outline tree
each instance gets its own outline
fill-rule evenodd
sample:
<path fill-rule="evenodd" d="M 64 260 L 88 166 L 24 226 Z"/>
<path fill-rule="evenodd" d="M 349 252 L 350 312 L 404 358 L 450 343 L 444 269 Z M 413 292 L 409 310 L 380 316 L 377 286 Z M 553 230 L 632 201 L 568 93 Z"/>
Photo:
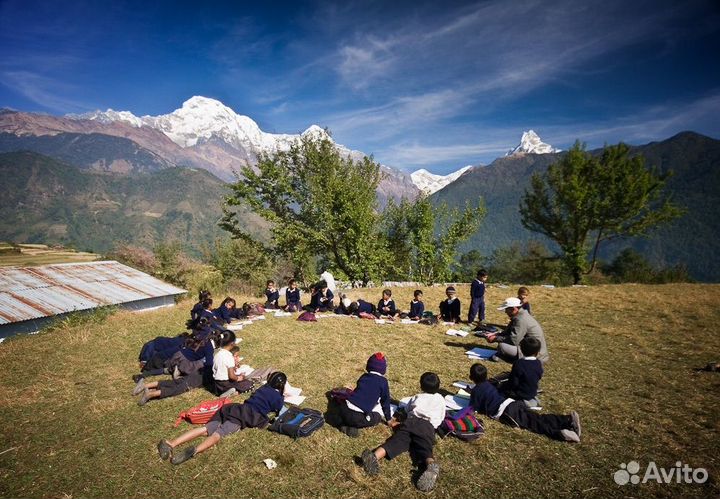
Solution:
<path fill-rule="evenodd" d="M 448 209 L 445 204 L 434 208 L 427 197 L 421 197 L 413 202 L 403 199 L 398 206 L 391 201 L 383 214 L 385 235 L 390 252 L 393 256 L 392 268 L 396 277 L 429 283 L 446 281 L 449 277 L 459 244 L 466 240 L 477 230 L 485 214 L 485 210 L 481 203 L 474 207 L 468 202 L 462 212 L 458 208 Z"/>
<path fill-rule="evenodd" d="M 367 156 L 358 161 L 342 156 L 327 134 L 317 136 L 304 136 L 293 144 L 288 151 L 280 151 L 273 155 L 261 155 L 256 167 L 245 166 L 241 172 L 243 178 L 231 185 L 232 193 L 225 200 L 224 217 L 220 225 L 234 237 L 250 240 L 228 207 L 244 204 L 271 224 L 272 240 L 269 250 L 279 256 L 292 260 L 303 280 L 315 261 L 322 258 L 332 263 L 334 271 L 339 271 L 350 280 L 366 280 L 378 275 L 384 259 L 382 240 L 379 236 L 376 189 L 382 178 L 380 166 Z"/>
<path fill-rule="evenodd" d="M 661 174 L 654 168 L 646 169 L 644 158 L 640 155 L 630 157 L 628 146 L 621 143 L 615 146 L 605 147 L 600 157 L 591 156 L 580 143 L 576 142 L 569 152 L 561 158 L 559 162 L 550 166 L 544 175 L 533 174 L 530 190 L 526 190 L 520 204 L 521 221 L 525 228 L 545 235 L 557 243 L 562 251 L 564 263 L 576 284 L 580 282 L 583 274 L 592 271 L 596 262 L 598 248 L 603 241 L 625 236 L 643 236 L 650 228 L 680 216 L 683 212 L 662 192 L 670 173 Z M 586 269 L 590 243 L 593 247 L 590 268 Z"/>

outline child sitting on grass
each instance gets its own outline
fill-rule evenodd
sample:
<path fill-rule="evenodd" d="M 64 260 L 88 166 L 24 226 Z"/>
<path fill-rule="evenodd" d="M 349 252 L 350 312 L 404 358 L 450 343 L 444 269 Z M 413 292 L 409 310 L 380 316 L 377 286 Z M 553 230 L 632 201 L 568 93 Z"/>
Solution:
<path fill-rule="evenodd" d="M 301 295 L 300 289 L 297 286 L 296 279 L 290 279 L 285 293 L 286 297 L 286 302 L 285 311 L 290 312 L 297 312 L 302 310 Z"/>
<path fill-rule="evenodd" d="M 419 320 L 423 318 L 424 310 L 424 304 L 422 300 L 423 296 L 423 292 L 419 289 L 414 291 L 414 298 L 410 304 L 410 310 L 408 314 L 408 318 L 412 320 Z"/>
<path fill-rule="evenodd" d="M 283 372 L 275 372 L 268 378 L 268 382 L 251 395 L 244 403 L 234 403 L 224 405 L 205 426 L 187 431 L 175 439 L 169 440 L 161 440 L 157 446 L 158 452 L 162 460 L 170 459 L 172 464 L 180 464 L 192 458 L 196 455 L 214 446 L 224 437 L 246 428 L 264 428 L 269 422 L 268 414 L 272 412 L 279 413 L 283 406 L 283 394 L 287 378 Z M 208 437 L 197 446 L 191 446 L 178 453 L 173 452 L 177 446 L 203 436 Z"/>
<path fill-rule="evenodd" d="M 578 414 L 573 410 L 569 415 L 539 414 L 530 410 L 524 402 L 504 397 L 487 379 L 487 369 L 480 363 L 471 365 L 470 378 L 476 385 L 471 391 L 470 404 L 475 411 L 484 414 L 509 426 L 522 428 L 558 440 L 576 443 L 580 442 L 581 428 Z"/>
<path fill-rule="evenodd" d="M 222 397 L 230 396 L 236 393 L 243 393 L 249 391 L 253 386 L 253 382 L 245 379 L 244 375 L 237 375 L 235 372 L 237 365 L 236 359 L 232 351 L 235 346 L 236 340 L 236 336 L 234 332 L 230 331 L 225 331 L 220 335 L 219 342 L 219 347 L 214 353 L 212 370 L 214 383 L 214 391 Z"/>
<path fill-rule="evenodd" d="M 542 377 L 544 372 L 542 363 L 536 357 L 540 351 L 541 345 L 540 341 L 535 338 L 529 337 L 524 337 L 519 346 L 523 355 L 513 363 L 512 368 L 509 375 L 505 381 L 501 382 L 498 386 L 499 391 L 505 396 L 517 400 L 525 401 L 526 405 L 531 407 L 539 405 L 536 397 L 538 392 L 539 382 Z"/>
<path fill-rule="evenodd" d="M 359 433 L 359 428 L 365 428 L 377 425 L 384 415 L 386 421 L 390 420 L 390 395 L 388 382 L 385 376 L 387 368 L 387 360 L 383 353 L 378 352 L 369 357 L 366 366 L 366 372 L 357 380 L 356 387 L 348 399 L 339 403 L 339 409 L 341 421 L 340 431 L 351 437 L 357 437 Z"/>
<path fill-rule="evenodd" d="M 452 286 L 446 287 L 446 293 L 447 299 L 442 301 L 439 306 L 442 321 L 458 323 L 460 322 L 461 306 L 460 300 L 456 296 L 456 289 Z"/>
<path fill-rule="evenodd" d="M 433 449 L 435 442 L 435 431 L 442 422 L 445 416 L 445 401 L 439 393 L 440 383 L 439 377 L 434 372 L 425 372 L 420 379 L 421 393 L 414 396 L 408 403 L 404 420 L 400 421 L 394 418 L 388 423 L 394 430 L 393 435 L 373 451 L 365 449 L 361 456 L 364 470 L 371 476 L 377 475 L 380 470 L 379 461 L 384 458 L 391 459 L 405 452 L 409 452 L 414 465 L 423 470 L 417 481 L 416 486 L 419 490 L 427 492 L 433 489 L 438 477 L 440 468 L 433 456 Z"/>
<path fill-rule="evenodd" d="M 517 296 L 521 303 L 521 308 L 525 310 L 529 313 L 531 313 L 531 306 L 529 302 L 529 298 L 530 292 L 529 288 L 523 286 L 519 287 Z"/>
<path fill-rule="evenodd" d="M 279 309 L 279 291 L 275 288 L 275 284 L 273 280 L 268 280 L 267 283 L 265 292 L 266 300 L 264 307 L 266 309 Z"/>
<path fill-rule="evenodd" d="M 397 310 L 394 301 L 391 297 L 393 292 L 389 289 L 384 289 L 382 295 L 382 299 L 378 302 L 376 314 L 378 318 L 383 316 L 393 318 L 397 315 Z"/>

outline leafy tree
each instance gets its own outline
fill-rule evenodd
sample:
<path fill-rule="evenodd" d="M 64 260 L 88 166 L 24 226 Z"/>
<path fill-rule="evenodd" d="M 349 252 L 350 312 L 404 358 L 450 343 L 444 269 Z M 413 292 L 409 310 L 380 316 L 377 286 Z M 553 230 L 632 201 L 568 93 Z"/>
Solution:
<path fill-rule="evenodd" d="M 243 178 L 231 185 L 232 193 L 226 198 L 225 215 L 220 225 L 236 238 L 251 240 L 228 207 L 246 204 L 253 211 L 271 223 L 272 239 L 270 250 L 278 257 L 291 260 L 298 270 L 298 277 L 304 280 L 312 271 L 313 263 L 322 257 L 333 264 L 333 271 L 338 271 L 351 280 L 366 280 L 378 275 L 384 260 L 384 246 L 378 230 L 379 224 L 377 210 L 376 189 L 382 178 L 381 167 L 368 156 L 357 162 L 349 157 L 343 157 L 327 135 L 302 137 L 291 146 L 289 150 L 261 156 L 256 167 L 245 166 L 241 172 Z"/>
<path fill-rule="evenodd" d="M 468 239 L 478 228 L 485 214 L 485 210 L 481 203 L 474 208 L 469 202 L 462 211 L 456 208 L 449 210 L 445 204 L 434 208 L 426 197 L 421 197 L 412 202 L 403 199 L 400 204 L 390 203 L 383 214 L 386 241 L 393 258 L 392 269 L 396 277 L 430 283 L 446 281 L 450 276 L 452 263 L 454 262 L 459 244 Z"/>
<path fill-rule="evenodd" d="M 458 282 L 470 282 L 474 280 L 479 269 L 484 268 L 487 264 L 486 258 L 484 258 L 478 249 L 473 249 L 468 252 L 461 255 L 457 262 L 452 265 L 452 280 Z"/>
<path fill-rule="evenodd" d="M 216 240 L 214 252 L 210 254 L 210 264 L 220 272 L 223 283 L 234 288 L 255 293 L 264 286 L 267 278 L 274 273 L 273 264 L 270 257 L 265 253 L 260 245 L 244 239 L 224 240 Z M 243 286 L 248 286 L 247 291 Z"/>
<path fill-rule="evenodd" d="M 642 255 L 632 248 L 626 248 L 616 256 L 610 264 L 603 266 L 602 270 L 616 282 L 655 283 L 680 282 L 690 282 L 686 267 L 681 266 L 667 267 L 658 269 L 652 266 Z"/>
<path fill-rule="evenodd" d="M 645 235 L 650 228 L 678 217 L 683 212 L 662 192 L 669 174 L 661 174 L 654 168 L 646 169 L 644 158 L 640 155 L 629 157 L 629 146 L 622 144 L 606 147 L 600 157 L 592 157 L 581 143 L 577 142 L 556 164 L 550 166 L 544 175 L 534 174 L 531 181 L 531 188 L 525 192 L 520 204 L 521 222 L 527 229 L 544 234 L 558 244 L 562 252 L 564 262 L 575 283 L 579 283 L 583 274 L 592 271 L 595 265 L 599 245 L 604 241 L 619 237 Z M 593 247 L 591 262 L 588 270 L 587 261 L 590 243 Z"/>

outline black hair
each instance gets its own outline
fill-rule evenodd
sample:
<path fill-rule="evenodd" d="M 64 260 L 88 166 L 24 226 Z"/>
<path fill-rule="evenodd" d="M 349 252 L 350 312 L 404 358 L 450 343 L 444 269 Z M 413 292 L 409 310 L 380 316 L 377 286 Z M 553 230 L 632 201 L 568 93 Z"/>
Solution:
<path fill-rule="evenodd" d="M 417 298 L 418 296 L 423 294 L 422 290 L 418 289 L 414 291 L 414 298 Z"/>
<path fill-rule="evenodd" d="M 219 348 L 223 348 L 231 344 L 235 344 L 236 340 L 236 336 L 234 332 L 229 330 L 225 330 L 220 333 L 219 338 Z"/>
<path fill-rule="evenodd" d="M 208 326 L 209 322 L 207 318 L 198 315 L 195 319 L 191 319 L 186 322 L 186 328 L 193 331 L 203 329 Z"/>
<path fill-rule="evenodd" d="M 198 301 L 201 302 L 209 298 L 211 298 L 211 294 L 210 291 L 206 290 L 202 290 L 199 292 L 199 296 Z"/>
<path fill-rule="evenodd" d="M 237 304 L 237 303 L 235 299 L 231 297 L 226 297 L 223 301 L 221 305 L 226 307 L 229 302 L 233 302 L 233 303 L 236 308 Z"/>
<path fill-rule="evenodd" d="M 357 301 L 353 301 L 347 308 L 348 310 L 351 314 L 357 312 L 357 311 L 359 308 L 359 304 Z"/>
<path fill-rule="evenodd" d="M 274 280 L 267 280 L 266 285 L 267 286 L 271 285 L 269 284 L 274 284 Z"/>
<path fill-rule="evenodd" d="M 433 372 L 426 372 L 421 375 L 420 381 L 420 386 L 422 391 L 429 394 L 433 394 L 437 393 L 440 387 L 440 380 L 437 374 Z"/>
<path fill-rule="evenodd" d="M 518 290 L 518 296 L 523 295 L 529 295 L 530 293 L 530 289 L 524 286 L 520 286 Z"/>
<path fill-rule="evenodd" d="M 287 381 L 287 376 L 283 372 L 278 371 L 271 373 L 267 380 L 267 384 L 272 388 L 276 389 L 282 393 L 284 390 L 285 385 Z"/>
<path fill-rule="evenodd" d="M 483 268 L 483 269 L 478 270 L 477 275 L 478 278 L 486 276 L 488 276 L 488 272 Z"/>
<path fill-rule="evenodd" d="M 288 282 L 288 286 L 292 286 L 291 285 L 296 283 L 296 280 L 294 279 L 290 279 Z"/>
<path fill-rule="evenodd" d="M 212 306 L 213 302 L 214 301 L 210 298 L 207 298 L 203 300 L 201 304 L 204 309 L 208 309 Z"/>
<path fill-rule="evenodd" d="M 239 346 L 235 345 L 230 350 L 230 352 L 234 354 L 240 351 L 240 350 Z"/>
<path fill-rule="evenodd" d="M 525 357 L 529 357 L 537 355 L 540 351 L 541 347 L 541 343 L 538 339 L 531 337 L 526 336 L 519 344 L 520 350 Z"/>
<path fill-rule="evenodd" d="M 324 280 L 320 280 L 316 285 L 316 289 L 320 289 L 327 288 L 328 286 L 327 282 Z"/>
<path fill-rule="evenodd" d="M 480 363 L 476 363 L 471 366 L 470 371 L 470 380 L 477 384 L 487 381 L 487 370 L 485 366 Z"/>
<path fill-rule="evenodd" d="M 383 295 L 387 294 L 388 296 L 392 296 L 392 291 L 389 289 L 384 289 L 383 291 Z"/>

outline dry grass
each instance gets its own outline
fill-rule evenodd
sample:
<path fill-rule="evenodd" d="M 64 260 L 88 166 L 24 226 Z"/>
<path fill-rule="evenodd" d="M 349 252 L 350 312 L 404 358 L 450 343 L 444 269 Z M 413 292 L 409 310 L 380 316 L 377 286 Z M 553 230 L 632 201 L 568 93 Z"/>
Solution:
<path fill-rule="evenodd" d="M 546 330 L 552 359 L 543 382 L 545 411 L 563 413 L 576 408 L 584 420 L 584 439 L 580 445 L 564 444 L 486 420 L 487 436 L 472 444 L 447 439 L 438 443 L 435 452 L 442 465 L 441 479 L 431 497 L 717 497 L 718 449 L 720 374 L 691 371 L 718 357 L 720 338 L 714 329 L 720 322 L 719 285 L 622 286 L 531 290 L 534 313 Z M 211 397 L 200 390 L 138 408 L 130 394 L 139 346 L 154 336 L 180 333 L 192 302 L 186 301 L 178 307 L 140 314 L 119 311 L 101 324 L 69 326 L 49 333 L 12 339 L 0 344 L 0 420 L 0 497 L 421 497 L 410 482 L 411 469 L 407 455 L 383 464 L 379 478 L 368 478 L 353 460 L 365 448 L 380 444 L 390 433 L 384 425 L 364 432 L 352 440 L 327 426 L 310 438 L 296 441 L 265 431 L 243 431 L 223 441 L 217 448 L 177 468 L 159 460 L 154 445 L 160 438 L 174 436 L 189 426 L 171 427 L 178 412 Z M 421 372 L 436 370 L 447 389 L 455 379 L 466 379 L 470 363 L 463 354 L 465 348 L 481 343 L 471 336 L 462 339 L 446 336 L 442 327 L 384 325 L 344 318 L 328 318 L 312 324 L 271 317 L 244 330 L 241 346 L 247 362 L 256 367 L 271 365 L 284 369 L 293 385 L 304 388 L 307 406 L 326 409 L 324 392 L 334 386 L 355 383 L 369 354 L 378 350 L 387 352 L 391 393 L 398 398 L 416 393 Z M 630 459 L 670 468 L 677 461 L 708 469 L 711 479 L 706 485 L 615 485 L 611 475 Z M 502 323 L 504 315 L 491 307 L 516 290 L 489 288 L 488 321 Z M 434 310 L 443 295 L 442 287 L 425 289 L 425 303 Z M 413 289 L 395 289 L 394 297 L 399 305 L 407 306 Z M 349 294 L 377 301 L 381 290 L 363 290 Z M 272 457 L 280 466 L 270 472 L 261 462 Z M 488 364 L 491 374 L 507 369 L 507 365 Z M 467 306 L 468 287 L 461 287 L 459 294 Z"/>

